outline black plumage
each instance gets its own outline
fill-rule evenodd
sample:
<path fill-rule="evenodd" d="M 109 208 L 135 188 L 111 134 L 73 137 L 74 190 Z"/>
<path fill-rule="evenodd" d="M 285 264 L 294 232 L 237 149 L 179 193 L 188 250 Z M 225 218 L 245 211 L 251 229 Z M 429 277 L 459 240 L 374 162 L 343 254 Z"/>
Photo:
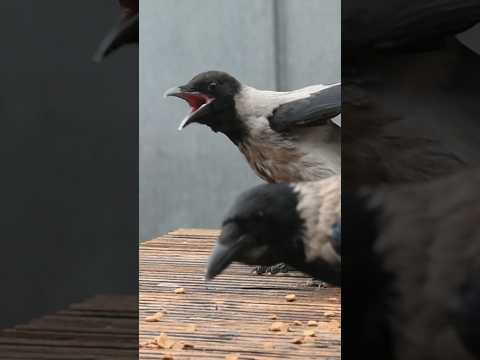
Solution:
<path fill-rule="evenodd" d="M 480 3 L 476 0 L 422 0 L 416 1 L 394 0 L 388 3 L 376 0 L 367 4 L 348 0 L 342 2 L 342 37 L 343 41 L 342 62 L 343 102 L 342 116 L 347 122 L 342 131 L 342 172 L 345 188 L 349 190 L 357 189 L 364 185 L 376 185 L 388 183 L 408 183 L 434 179 L 480 163 L 479 153 L 480 145 L 475 134 L 480 130 L 479 125 L 480 110 L 477 105 L 480 74 L 477 70 L 480 56 L 456 38 L 459 33 L 470 28 L 480 21 Z"/>
<path fill-rule="evenodd" d="M 319 279 L 335 285 L 340 285 L 341 254 L 339 253 L 340 191 L 340 176 L 335 176 L 321 181 L 292 184 L 267 184 L 258 186 L 241 194 L 225 218 L 217 244 L 210 258 L 206 277 L 210 279 L 218 275 L 234 261 L 239 261 L 247 264 L 269 266 L 282 262 Z"/>
<path fill-rule="evenodd" d="M 480 231 L 478 227 L 480 216 L 480 169 L 463 171 L 463 172 L 429 182 L 364 191 L 360 194 L 344 192 L 342 201 L 344 228 L 342 302 L 343 315 L 348 321 L 348 330 L 350 334 L 345 351 L 352 354 L 368 354 L 373 357 L 416 360 L 425 359 L 478 359 L 480 354 L 476 339 L 480 338 L 478 323 L 480 308 Z"/>

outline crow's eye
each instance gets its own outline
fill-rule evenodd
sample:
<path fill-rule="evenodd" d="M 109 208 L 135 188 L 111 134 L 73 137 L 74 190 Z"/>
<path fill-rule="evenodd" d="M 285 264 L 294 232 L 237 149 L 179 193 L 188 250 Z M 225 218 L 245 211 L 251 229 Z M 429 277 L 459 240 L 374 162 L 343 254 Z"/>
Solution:
<path fill-rule="evenodd" d="M 210 91 L 216 90 L 215 89 L 217 85 L 215 82 L 211 82 L 210 84 L 209 82 L 208 89 Z"/>

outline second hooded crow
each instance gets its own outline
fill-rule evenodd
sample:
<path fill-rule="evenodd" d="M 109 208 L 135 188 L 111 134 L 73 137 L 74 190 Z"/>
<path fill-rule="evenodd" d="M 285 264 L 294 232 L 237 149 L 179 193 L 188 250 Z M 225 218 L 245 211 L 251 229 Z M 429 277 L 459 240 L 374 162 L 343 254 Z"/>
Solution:
<path fill-rule="evenodd" d="M 255 187 L 240 195 L 223 222 L 222 231 L 208 264 L 207 279 L 211 279 L 218 275 L 235 261 L 253 265 L 262 265 L 269 266 L 283 262 L 316 278 L 334 285 L 340 285 L 341 259 L 340 244 L 341 246 L 340 215 L 341 207 L 340 200 L 341 184 L 339 175 L 318 181 L 293 184 L 266 184 Z"/>
<path fill-rule="evenodd" d="M 315 85 L 292 91 L 282 92 L 259 90 L 244 84 L 225 72 L 209 71 L 197 75 L 185 85 L 168 90 L 164 96 L 175 96 L 186 100 L 192 109 L 180 125 L 180 129 L 192 123 L 206 124 L 215 132 L 220 132 L 227 136 L 239 149 L 258 176 L 268 182 L 296 182 L 317 180 L 340 173 L 340 136 L 341 88 L 340 84 L 324 85 Z"/>

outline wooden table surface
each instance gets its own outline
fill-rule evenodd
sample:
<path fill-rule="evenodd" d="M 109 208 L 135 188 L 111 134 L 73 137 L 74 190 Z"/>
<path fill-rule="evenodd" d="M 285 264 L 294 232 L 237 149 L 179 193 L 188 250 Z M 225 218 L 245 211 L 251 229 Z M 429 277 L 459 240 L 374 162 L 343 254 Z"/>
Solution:
<path fill-rule="evenodd" d="M 0 360 L 6 360 L 61 360 L 105 360 L 109 359 L 128 360 L 138 358 L 138 325 L 137 296 L 101 295 L 76 304 L 72 304 L 65 310 L 33 320 L 27 324 L 18 325 L 14 328 L 0 331 Z"/>
<path fill-rule="evenodd" d="M 292 273 L 269 276 L 259 276 L 251 273 L 252 267 L 234 264 L 225 273 L 208 283 L 204 281 L 205 265 L 219 231 L 200 229 L 180 229 L 159 238 L 145 242 L 140 247 L 140 297 L 107 295 L 93 297 L 61 311 L 0 332 L 0 359 L 16 360 L 74 359 L 79 360 L 134 359 L 138 357 L 138 347 L 140 343 L 140 359 L 241 359 L 340 359 L 340 288 L 316 288 L 308 284 L 310 279 L 299 273 Z M 164 315 L 157 322 L 146 321 L 146 318 L 157 313 Z M 288 303 L 284 297 L 289 294 L 296 294 L 296 300 Z M 270 331 L 273 322 L 279 322 L 280 331 Z M 174 293 L 177 288 L 184 288 L 184 294 Z M 307 321 L 317 321 L 316 326 L 308 326 Z M 155 340 L 163 333 L 160 341 Z"/>
<path fill-rule="evenodd" d="M 252 267 L 234 264 L 223 274 L 207 284 L 204 280 L 206 262 L 219 231 L 202 229 L 180 229 L 159 238 L 145 242 L 140 247 L 140 359 L 147 359 L 202 359 L 234 359 L 244 360 L 287 359 L 340 359 L 340 288 L 315 288 L 308 284 L 310 279 L 299 273 L 259 276 L 251 273 Z M 161 349 L 153 342 L 163 332 L 169 341 L 161 343 L 172 349 Z M 158 312 L 164 314 L 158 322 L 144 321 L 148 317 Z M 283 322 L 283 331 L 275 332 L 269 329 L 274 322 Z M 296 294 L 296 300 L 288 303 L 284 297 L 289 294 Z M 185 294 L 174 293 L 176 288 L 184 288 Z M 318 322 L 317 326 L 307 326 L 309 320 Z M 304 336 L 305 331 L 316 336 Z"/>

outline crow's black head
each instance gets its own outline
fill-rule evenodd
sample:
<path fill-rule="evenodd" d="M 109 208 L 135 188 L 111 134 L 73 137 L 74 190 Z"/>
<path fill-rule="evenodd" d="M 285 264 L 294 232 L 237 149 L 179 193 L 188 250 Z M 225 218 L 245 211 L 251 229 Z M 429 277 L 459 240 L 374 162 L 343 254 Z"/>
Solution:
<path fill-rule="evenodd" d="M 192 79 L 185 85 L 172 88 L 166 91 L 165 96 L 175 96 L 183 99 L 188 102 L 191 108 L 191 111 L 185 118 L 178 129 L 182 129 L 192 123 L 198 123 L 207 125 L 215 132 L 221 132 L 227 135 L 230 139 L 236 143 L 242 137 L 244 130 L 237 118 L 234 97 L 241 91 L 241 83 L 232 76 L 224 72 L 216 71 L 208 71 L 199 74 Z"/>
<path fill-rule="evenodd" d="M 261 185 L 247 191 L 238 198 L 223 222 L 222 232 L 218 240 L 215 248 L 210 258 L 206 278 L 211 279 L 218 275 L 229 266 L 232 262 L 237 261 L 251 265 L 274 265 L 283 262 L 294 265 L 304 259 L 304 251 L 302 239 L 303 227 L 303 222 L 297 212 L 297 195 L 291 185 L 279 183 Z"/>

